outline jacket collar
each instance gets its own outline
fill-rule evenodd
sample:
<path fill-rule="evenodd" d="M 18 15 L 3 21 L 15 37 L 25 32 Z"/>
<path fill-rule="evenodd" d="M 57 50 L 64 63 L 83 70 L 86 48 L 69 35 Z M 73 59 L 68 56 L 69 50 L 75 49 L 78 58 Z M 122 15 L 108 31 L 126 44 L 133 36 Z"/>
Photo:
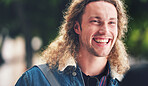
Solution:
<path fill-rule="evenodd" d="M 59 65 L 58 70 L 63 71 L 67 68 L 65 67 L 72 66 L 76 67 L 76 63 L 73 57 L 71 56 L 72 57 L 68 58 L 65 65 Z"/>
<path fill-rule="evenodd" d="M 117 68 L 109 64 L 110 74 L 113 79 L 118 79 L 116 80 L 122 81 L 123 77 L 124 77 L 123 74 L 121 74 L 117 73 Z M 72 66 L 76 68 L 77 66 L 75 59 L 73 57 L 69 57 L 71 58 L 67 59 L 66 63 L 63 67 L 63 65 L 59 65 L 58 70 L 62 71 L 66 71 L 65 70 L 68 66 Z"/>

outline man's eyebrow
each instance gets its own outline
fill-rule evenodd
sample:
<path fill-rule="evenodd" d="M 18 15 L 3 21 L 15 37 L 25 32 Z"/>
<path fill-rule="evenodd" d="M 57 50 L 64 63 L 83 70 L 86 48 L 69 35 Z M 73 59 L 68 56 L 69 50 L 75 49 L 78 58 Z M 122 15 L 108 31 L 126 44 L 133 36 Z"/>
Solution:
<path fill-rule="evenodd" d="M 108 20 L 119 20 L 116 18 L 111 18 Z"/>
<path fill-rule="evenodd" d="M 92 16 L 91 18 L 90 16 L 90 20 L 92 18 L 101 19 L 101 17 L 97 16 Z"/>
<path fill-rule="evenodd" d="M 90 17 L 90 20 L 92 18 L 101 19 L 103 19 L 101 17 L 97 16 L 94 16 Z M 119 20 L 116 18 L 111 18 L 108 20 Z"/>

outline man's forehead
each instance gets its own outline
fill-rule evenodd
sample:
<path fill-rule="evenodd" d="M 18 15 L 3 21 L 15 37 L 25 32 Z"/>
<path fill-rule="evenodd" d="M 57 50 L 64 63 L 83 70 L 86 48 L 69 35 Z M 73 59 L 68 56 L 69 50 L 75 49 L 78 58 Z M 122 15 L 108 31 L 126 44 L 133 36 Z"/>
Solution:
<path fill-rule="evenodd" d="M 92 16 L 97 18 L 99 19 L 103 18 L 101 17 L 106 15 L 104 14 L 107 14 L 111 20 L 118 18 L 117 17 L 117 11 L 114 5 L 108 2 L 100 1 L 96 1 L 94 2 L 90 2 L 86 7 L 84 13 L 85 15 L 85 13 Z M 100 15 L 102 16 L 99 16 Z"/>
<path fill-rule="evenodd" d="M 111 3 L 104 1 L 93 1 L 95 2 L 91 2 L 86 5 L 86 10 L 88 8 L 93 9 L 98 8 L 96 9 L 101 9 L 103 7 L 109 8 L 112 9 L 112 8 L 116 10 L 115 6 Z"/>

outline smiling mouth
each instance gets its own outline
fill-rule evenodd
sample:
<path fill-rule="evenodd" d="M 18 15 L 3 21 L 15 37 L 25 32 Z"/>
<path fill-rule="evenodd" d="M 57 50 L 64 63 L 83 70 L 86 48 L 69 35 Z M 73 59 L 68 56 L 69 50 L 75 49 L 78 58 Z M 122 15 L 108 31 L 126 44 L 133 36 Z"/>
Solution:
<path fill-rule="evenodd" d="M 110 39 L 108 38 L 93 38 L 94 41 L 99 44 L 108 44 L 110 41 Z"/>

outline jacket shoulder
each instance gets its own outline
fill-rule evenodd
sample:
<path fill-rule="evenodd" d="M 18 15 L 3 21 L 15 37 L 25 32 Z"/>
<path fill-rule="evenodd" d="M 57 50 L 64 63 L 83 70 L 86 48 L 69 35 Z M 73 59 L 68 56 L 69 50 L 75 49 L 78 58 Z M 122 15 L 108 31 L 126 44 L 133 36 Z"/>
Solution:
<path fill-rule="evenodd" d="M 29 69 L 24 73 L 23 74 L 19 79 L 16 84 L 16 86 L 43 86 L 41 85 L 45 86 L 43 85 L 48 86 L 46 85 L 50 86 L 50 85 L 42 72 L 37 66 L 33 66 L 33 67 Z"/>

